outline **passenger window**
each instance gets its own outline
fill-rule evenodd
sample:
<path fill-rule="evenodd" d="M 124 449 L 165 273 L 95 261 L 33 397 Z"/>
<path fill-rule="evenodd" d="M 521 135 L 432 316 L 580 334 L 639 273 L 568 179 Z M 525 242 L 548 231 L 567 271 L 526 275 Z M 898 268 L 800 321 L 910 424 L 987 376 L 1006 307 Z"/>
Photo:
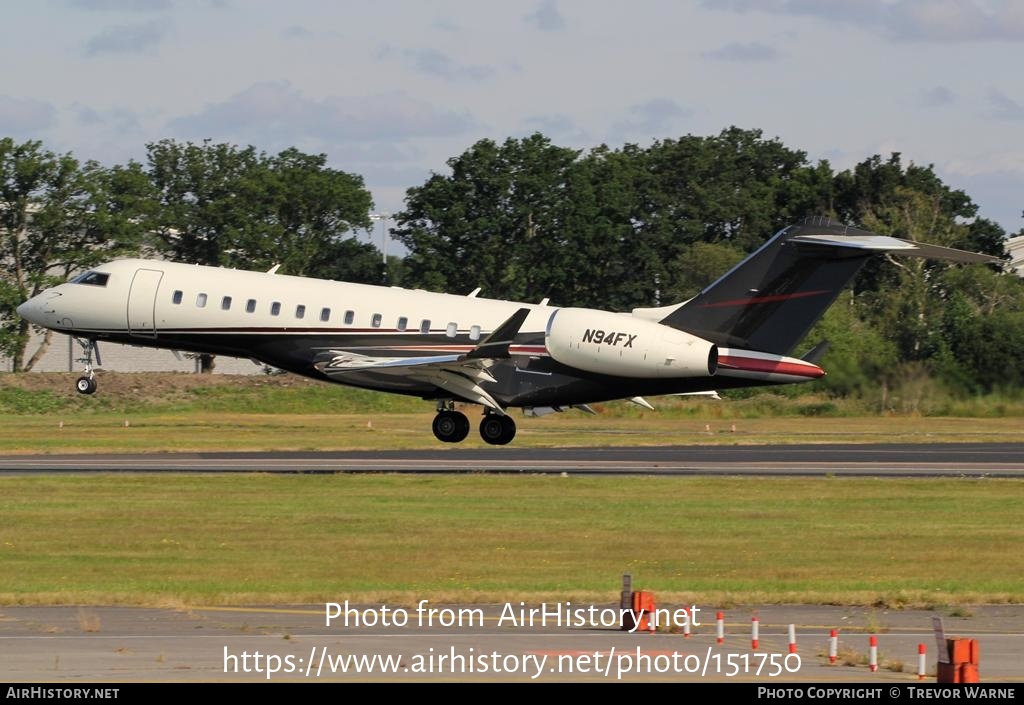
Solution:
<path fill-rule="evenodd" d="M 197 296 L 196 303 L 197 307 L 202 308 L 206 306 L 207 300 L 207 293 L 199 293 Z"/>
<path fill-rule="evenodd" d="M 382 314 L 378 313 L 374 313 L 372 319 L 371 324 L 373 328 L 378 328 L 381 326 L 382 318 Z"/>
<path fill-rule="evenodd" d="M 183 292 L 180 290 L 174 290 L 172 297 L 172 303 L 177 305 L 182 303 L 183 296 Z"/>
<path fill-rule="evenodd" d="M 407 317 L 403 317 L 398 318 L 397 329 L 400 331 L 405 331 L 407 328 L 408 321 Z"/>
<path fill-rule="evenodd" d="M 446 335 L 449 337 L 455 337 L 457 333 L 458 328 L 456 322 L 451 322 L 447 324 Z"/>
<path fill-rule="evenodd" d="M 273 302 L 270 308 L 270 312 L 272 316 L 279 316 L 281 309 L 281 302 Z"/>
<path fill-rule="evenodd" d="M 479 340 L 481 332 L 481 327 L 478 325 L 474 325 L 470 327 L 470 332 L 469 336 L 470 340 L 476 341 Z"/>
<path fill-rule="evenodd" d="M 248 299 L 246 306 L 246 313 L 254 313 L 256 309 L 256 305 L 257 303 L 255 299 Z"/>
<path fill-rule="evenodd" d="M 330 308 L 322 308 L 320 315 L 320 320 L 323 322 L 328 322 L 330 319 L 330 315 L 331 311 Z"/>
<path fill-rule="evenodd" d="M 297 305 L 295 313 L 295 317 L 298 319 L 304 318 L 305 312 L 305 305 Z"/>
<path fill-rule="evenodd" d="M 420 334 L 429 334 L 431 325 L 431 321 L 428 319 L 422 319 L 420 326 Z"/>
<path fill-rule="evenodd" d="M 344 317 L 344 322 L 347 326 L 353 324 L 354 320 L 354 311 L 350 310 L 346 310 Z"/>
<path fill-rule="evenodd" d="M 226 311 L 230 310 L 232 302 L 232 297 L 228 296 L 224 296 L 222 299 L 221 309 Z"/>

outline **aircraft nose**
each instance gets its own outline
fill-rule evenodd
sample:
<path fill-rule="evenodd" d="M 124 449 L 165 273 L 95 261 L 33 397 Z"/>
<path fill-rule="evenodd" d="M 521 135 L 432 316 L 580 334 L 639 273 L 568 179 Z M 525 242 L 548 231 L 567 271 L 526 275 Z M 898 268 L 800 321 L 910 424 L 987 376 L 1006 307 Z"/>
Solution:
<path fill-rule="evenodd" d="M 20 304 L 16 309 L 18 315 L 34 324 L 43 325 L 44 321 L 44 316 L 43 295 L 38 295 Z"/>

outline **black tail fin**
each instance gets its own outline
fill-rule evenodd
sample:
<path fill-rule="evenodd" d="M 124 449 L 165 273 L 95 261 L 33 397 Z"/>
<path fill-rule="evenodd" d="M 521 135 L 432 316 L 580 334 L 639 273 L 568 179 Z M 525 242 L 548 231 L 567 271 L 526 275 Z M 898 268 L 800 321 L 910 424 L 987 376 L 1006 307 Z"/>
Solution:
<path fill-rule="evenodd" d="M 846 226 L 831 224 L 826 219 L 814 219 L 782 230 L 756 251 L 692 299 L 684 303 L 659 322 L 686 331 L 724 347 L 736 347 L 783 355 L 789 354 L 838 296 L 870 257 L 886 253 L 968 262 L 996 261 L 992 257 L 884 236 Z"/>

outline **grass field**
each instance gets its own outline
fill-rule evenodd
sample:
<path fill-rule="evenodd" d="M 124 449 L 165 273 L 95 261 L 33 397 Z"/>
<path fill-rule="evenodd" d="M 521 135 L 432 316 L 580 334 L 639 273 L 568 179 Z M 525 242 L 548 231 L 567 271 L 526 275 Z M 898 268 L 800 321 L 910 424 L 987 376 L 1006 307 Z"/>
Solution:
<path fill-rule="evenodd" d="M 427 598 L 434 602 L 554 599 L 615 601 L 622 573 L 633 573 L 635 588 L 653 590 L 662 600 L 719 604 L 795 603 L 927 606 L 1024 602 L 1024 482 L 1018 480 L 785 478 L 629 478 L 343 475 L 325 476 L 99 476 L 1 477 L 0 604 L 194 604 L 311 603 L 342 599 L 396 603 Z"/>
<path fill-rule="evenodd" d="M 434 405 L 422 400 L 330 385 L 288 375 L 227 376 L 172 373 L 101 374 L 99 393 L 87 397 L 73 392 L 74 373 L 0 375 L 0 412 L 5 416 L 0 431 L 0 452 L 13 453 L 374 449 L 453 448 L 437 442 L 430 432 Z M 866 442 L 937 442 L 1024 441 L 1024 400 L 996 397 L 918 404 L 914 413 L 868 411 L 863 402 L 830 399 L 814 395 L 788 397 L 766 392 L 750 398 L 653 397 L 654 412 L 623 401 L 594 405 L 596 417 L 574 410 L 531 419 L 513 411 L 519 428 L 516 446 L 548 446 Z M 483 445 L 474 428 L 461 447 Z M 471 406 L 464 409 L 475 427 L 481 409 Z"/>
<path fill-rule="evenodd" d="M 168 475 L 0 477 L 0 604 L 124 604 L 165 605 L 351 601 L 453 601 L 568 600 L 616 601 L 622 573 L 633 573 L 635 588 L 654 590 L 660 599 L 720 604 L 789 603 L 926 606 L 1024 602 L 1024 482 L 1018 480 L 791 478 L 633 478 L 341 475 L 336 476 Z M 423 401 L 335 387 L 287 377 L 233 379 L 192 375 L 103 375 L 99 394 L 86 399 L 70 391 L 74 375 L 0 375 L 0 453 L 25 453 L 443 448 L 429 432 L 433 408 Z M 1019 400 L 993 399 L 915 406 L 915 413 L 869 413 L 855 403 L 766 395 L 720 402 L 676 397 L 650 399 L 659 410 L 652 413 L 626 403 L 596 405 L 597 417 L 574 411 L 537 418 L 517 416 L 517 446 L 561 446 L 869 442 L 1024 441 L 1024 407 Z M 486 447 L 474 431 L 461 447 Z"/>
<path fill-rule="evenodd" d="M 304 451 L 360 449 L 370 450 L 423 448 L 447 450 L 471 447 L 498 449 L 484 444 L 473 427 L 467 440 L 457 446 L 438 443 L 430 431 L 433 411 L 416 413 L 306 414 L 269 414 L 180 412 L 121 414 L 49 414 L 6 417 L 0 429 L 0 452 L 19 453 L 292 450 Z M 628 416 L 608 414 L 593 416 L 571 411 L 539 418 L 515 417 L 519 431 L 513 443 L 516 447 L 545 447 L 694 444 L 746 444 L 892 442 L 928 443 L 997 441 L 1024 442 L 1024 422 L 1014 418 L 875 417 L 805 419 L 799 417 L 728 419 L 713 416 L 680 418 L 651 411 Z M 470 415 L 474 427 L 478 416 Z"/>

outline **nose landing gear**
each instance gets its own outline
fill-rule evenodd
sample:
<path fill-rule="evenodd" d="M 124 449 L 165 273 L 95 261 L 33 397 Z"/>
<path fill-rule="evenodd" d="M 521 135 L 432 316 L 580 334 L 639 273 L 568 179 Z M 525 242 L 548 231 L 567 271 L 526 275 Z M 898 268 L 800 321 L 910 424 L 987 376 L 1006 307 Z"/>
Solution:
<path fill-rule="evenodd" d="M 95 354 L 97 365 L 102 365 L 98 346 L 95 340 L 79 338 L 73 338 L 83 348 L 83 356 L 75 360 L 84 364 L 84 375 L 78 378 L 75 385 L 78 392 L 82 394 L 93 394 L 97 389 L 97 383 L 95 379 L 95 374 L 92 363 L 93 355 Z"/>

